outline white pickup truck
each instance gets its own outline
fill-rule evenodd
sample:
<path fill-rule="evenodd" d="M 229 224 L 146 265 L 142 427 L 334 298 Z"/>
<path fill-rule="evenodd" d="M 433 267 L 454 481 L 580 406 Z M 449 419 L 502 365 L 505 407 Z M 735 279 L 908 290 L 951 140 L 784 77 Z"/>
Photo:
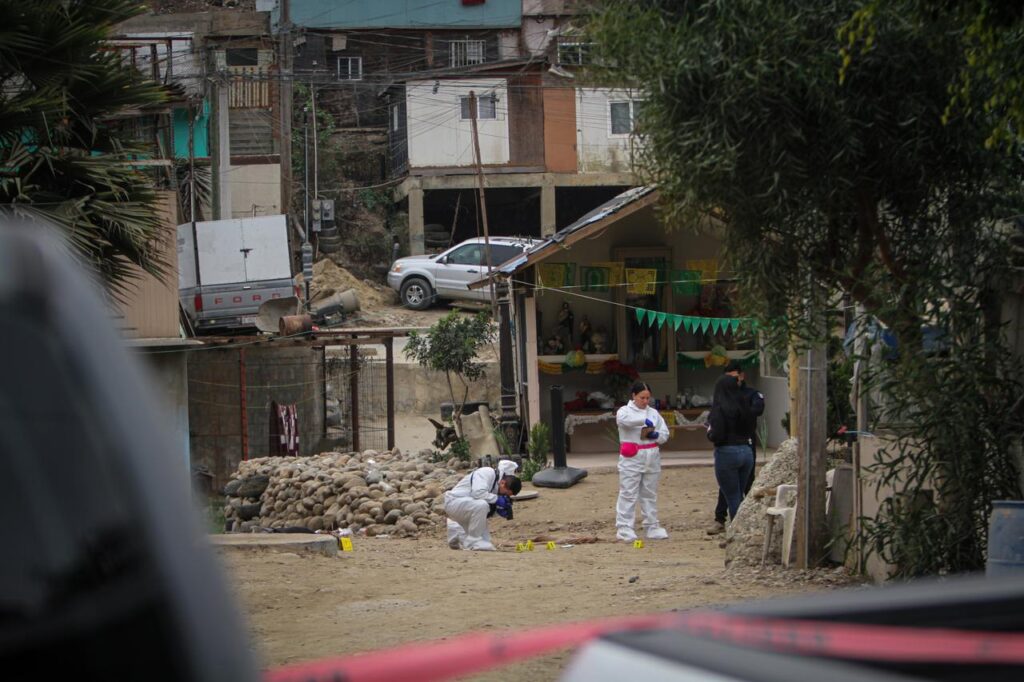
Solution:
<path fill-rule="evenodd" d="M 194 231 L 190 222 L 177 227 L 177 246 L 179 273 L 179 297 L 197 332 L 244 330 L 255 328 L 256 315 L 260 305 L 269 300 L 300 295 L 294 282 L 289 251 L 286 215 L 273 215 L 248 218 L 197 222 Z"/>

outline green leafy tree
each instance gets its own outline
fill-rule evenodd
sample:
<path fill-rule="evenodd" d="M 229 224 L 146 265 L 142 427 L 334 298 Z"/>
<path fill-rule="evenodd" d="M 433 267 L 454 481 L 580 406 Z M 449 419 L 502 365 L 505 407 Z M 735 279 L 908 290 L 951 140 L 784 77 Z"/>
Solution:
<path fill-rule="evenodd" d="M 961 116 L 981 116 L 991 127 L 985 146 L 1006 148 L 1010 153 L 1019 152 L 1024 141 L 1024 61 L 1019 57 L 1024 51 L 1024 4 L 1016 0 L 961 0 L 953 3 L 942 0 L 917 0 L 901 3 L 906 19 L 930 27 L 953 31 L 958 43 L 959 68 L 952 74 L 948 85 L 949 101 L 945 114 L 946 120 Z M 872 50 L 878 39 L 876 17 L 885 15 L 885 3 L 881 0 L 866 0 L 843 28 L 841 36 L 846 41 L 842 52 L 847 65 L 858 59 L 859 54 Z"/>
<path fill-rule="evenodd" d="M 478 359 L 480 351 L 495 338 L 495 329 L 487 313 L 479 313 L 471 317 L 463 316 L 454 311 L 437 321 L 426 333 L 411 332 L 403 353 L 427 369 L 444 373 L 454 409 L 453 417 L 460 439 L 463 434 L 461 422 L 461 413 L 468 396 L 470 383 L 484 377 L 485 367 Z M 456 383 L 461 384 L 461 397 L 457 396 Z"/>
<path fill-rule="evenodd" d="M 113 123 L 118 117 L 166 101 L 166 93 L 158 84 L 147 82 L 114 51 L 104 50 L 104 42 L 113 27 L 144 9 L 130 0 L 35 0 L 31 2 L 0 0 L 0 117 L 0 204 L 6 204 L 8 213 L 42 218 L 59 226 L 76 256 L 117 293 L 132 276 L 129 263 L 162 277 L 167 266 L 154 254 L 154 239 L 160 226 L 152 180 L 130 162 L 149 150 L 125 136 Z"/>
<path fill-rule="evenodd" d="M 915 0 L 879 3 L 872 18 L 871 45 L 847 60 L 839 37 L 863 1 L 727 0 L 697 2 L 604 0 L 587 28 L 596 48 L 594 76 L 608 84 L 633 86 L 644 92 L 637 125 L 642 139 L 639 166 L 644 179 L 659 186 L 667 223 L 706 227 L 708 214 L 720 219 L 726 257 L 739 279 L 744 310 L 759 317 L 767 329 L 789 337 L 822 340 L 818 314 L 844 295 L 891 329 L 900 344 L 897 358 L 886 362 L 868 379 L 885 397 L 873 414 L 896 437 L 878 477 L 916 500 L 924 490 L 933 490 L 932 505 L 917 505 L 915 515 L 885 509 L 861 540 L 897 564 L 903 575 L 978 569 L 984 564 L 986 517 L 992 499 L 1021 497 L 1011 447 L 1024 428 L 1019 411 L 1010 410 L 1021 390 L 1019 362 L 1007 350 L 999 332 L 999 297 L 1009 275 L 1007 218 L 1021 213 L 1021 159 L 986 147 L 996 116 L 949 116 L 950 85 L 961 71 L 960 27 L 946 14 L 925 22 L 914 19 Z M 992 80 L 976 82 L 971 98 L 983 102 L 994 93 Z M 925 325 L 944 330 L 945 340 L 937 349 L 925 342 Z"/>

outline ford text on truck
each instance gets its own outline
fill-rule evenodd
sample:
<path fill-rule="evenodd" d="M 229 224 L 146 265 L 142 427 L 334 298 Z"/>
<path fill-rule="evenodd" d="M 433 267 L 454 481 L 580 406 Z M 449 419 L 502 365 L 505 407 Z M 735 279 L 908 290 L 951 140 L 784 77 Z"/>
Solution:
<path fill-rule="evenodd" d="M 247 218 L 198 222 L 179 225 L 177 229 L 177 247 L 179 266 L 179 294 L 183 306 L 197 332 L 224 331 L 254 328 L 256 315 L 260 305 L 269 300 L 299 295 L 293 279 L 288 243 L 286 215 L 274 215 Z"/>

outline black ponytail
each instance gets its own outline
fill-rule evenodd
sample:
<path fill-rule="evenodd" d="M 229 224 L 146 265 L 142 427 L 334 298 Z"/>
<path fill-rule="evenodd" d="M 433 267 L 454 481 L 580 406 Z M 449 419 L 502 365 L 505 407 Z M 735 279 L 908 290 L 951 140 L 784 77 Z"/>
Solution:
<path fill-rule="evenodd" d="M 631 397 L 645 390 L 646 390 L 654 394 L 649 385 L 641 381 L 637 381 L 631 386 L 630 393 Z"/>

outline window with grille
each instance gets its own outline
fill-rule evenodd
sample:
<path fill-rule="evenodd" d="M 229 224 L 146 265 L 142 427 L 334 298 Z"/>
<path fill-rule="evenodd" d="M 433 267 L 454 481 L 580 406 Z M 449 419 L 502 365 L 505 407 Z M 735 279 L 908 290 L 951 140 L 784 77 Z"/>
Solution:
<path fill-rule="evenodd" d="M 635 102 L 629 101 L 615 101 L 609 103 L 610 123 L 610 133 L 613 135 L 628 135 L 632 133 L 634 129 L 635 115 Z"/>
<path fill-rule="evenodd" d="M 357 56 L 353 57 L 345 56 L 337 57 L 337 76 L 339 80 L 362 80 L 362 58 Z"/>
<path fill-rule="evenodd" d="M 258 48 L 228 48 L 225 50 L 226 66 L 254 66 L 258 65 Z"/>
<path fill-rule="evenodd" d="M 493 94 L 477 97 L 478 116 L 478 120 L 487 119 L 496 119 L 496 105 L 497 97 Z M 470 97 L 469 96 L 460 97 L 461 109 L 461 118 L 464 120 L 472 119 L 472 113 Z"/>
<path fill-rule="evenodd" d="M 560 41 L 557 47 L 557 53 L 558 63 L 564 65 L 584 65 L 590 62 L 589 55 L 591 43 L 572 40 Z"/>
<path fill-rule="evenodd" d="M 484 63 L 485 59 L 485 41 L 481 40 L 459 40 L 450 42 L 450 67 L 458 67 Z"/>

